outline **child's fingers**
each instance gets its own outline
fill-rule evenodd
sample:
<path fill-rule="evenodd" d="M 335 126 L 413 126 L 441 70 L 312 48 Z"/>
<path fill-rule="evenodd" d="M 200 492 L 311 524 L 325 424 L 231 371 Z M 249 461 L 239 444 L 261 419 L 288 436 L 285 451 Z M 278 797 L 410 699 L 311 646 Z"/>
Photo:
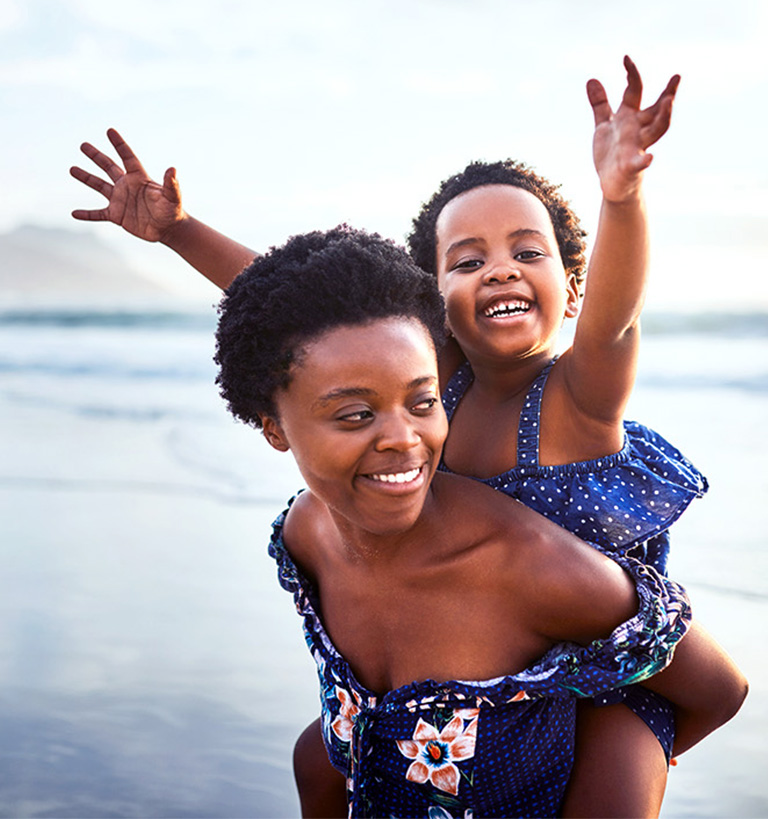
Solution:
<path fill-rule="evenodd" d="M 81 151 L 109 176 L 113 182 L 118 180 L 124 173 L 123 169 L 109 157 L 100 151 L 90 143 L 86 142 L 80 146 Z"/>
<path fill-rule="evenodd" d="M 609 121 L 613 113 L 608 102 L 606 91 L 601 83 L 595 79 L 590 79 L 587 84 L 586 88 L 589 101 L 592 107 L 596 125 Z"/>
<path fill-rule="evenodd" d="M 109 199 L 113 190 L 113 185 L 98 177 L 76 166 L 70 167 L 70 175 L 87 186 L 95 190 L 104 196 Z"/>
<path fill-rule="evenodd" d="M 108 221 L 109 219 L 106 209 L 98 210 L 85 210 L 79 209 L 71 212 L 72 217 L 79 220 L 90 221 Z"/>
<path fill-rule="evenodd" d="M 653 155 L 644 151 L 632 158 L 629 163 L 631 171 L 634 173 L 640 173 L 648 168 L 653 160 Z"/>
<path fill-rule="evenodd" d="M 660 95 L 659 100 L 668 96 L 674 98 L 678 89 L 681 78 L 680 74 L 674 74 L 667 83 L 667 85 Z"/>
<path fill-rule="evenodd" d="M 653 144 L 664 135 L 668 129 L 671 121 L 673 98 L 668 96 L 659 101 L 654 107 L 653 116 L 643 128 L 642 126 L 640 134 L 642 143 L 646 148 Z"/>
<path fill-rule="evenodd" d="M 181 197 L 179 185 L 176 176 L 176 169 L 172 167 L 166 170 L 163 183 L 163 189 L 165 198 L 176 204 L 181 204 Z"/>
<path fill-rule="evenodd" d="M 633 61 L 628 56 L 624 56 L 624 65 L 627 72 L 627 86 L 623 94 L 622 104 L 635 109 L 639 109 L 642 97 L 643 84 L 639 72 Z"/>
<path fill-rule="evenodd" d="M 655 115 L 663 105 L 674 102 L 680 79 L 680 75 L 674 75 L 670 80 L 665 88 L 659 96 L 655 103 L 642 111 L 641 113 L 647 118 Z"/>
<path fill-rule="evenodd" d="M 145 172 L 143 167 L 133 151 L 116 129 L 110 128 L 107 132 L 107 136 L 123 162 L 126 172 Z"/>

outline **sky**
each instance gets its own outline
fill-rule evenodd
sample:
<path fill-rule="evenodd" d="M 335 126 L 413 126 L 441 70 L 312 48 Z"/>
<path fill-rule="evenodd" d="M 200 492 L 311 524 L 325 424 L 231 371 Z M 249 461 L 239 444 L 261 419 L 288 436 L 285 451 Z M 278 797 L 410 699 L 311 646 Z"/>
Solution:
<path fill-rule="evenodd" d="M 658 145 L 645 182 L 653 237 L 653 275 L 648 304 L 679 309 L 768 308 L 768 165 L 765 148 L 768 120 L 768 4 L 763 0 L 651 0 L 642 3 L 619 0 L 298 0 L 133 0 L 129 4 L 103 0 L 4 0 L 0 5 L 0 233 L 25 223 L 93 232 L 131 257 L 142 270 L 193 296 L 208 291 L 166 248 L 143 245 L 110 225 L 82 225 L 68 216 L 73 208 L 101 207 L 101 197 L 68 177 L 69 165 L 89 163 L 77 150 L 84 139 L 107 149 L 106 127 L 117 126 L 156 179 L 170 164 L 177 168 L 186 210 L 256 250 L 263 250 L 298 232 L 348 222 L 402 241 L 421 202 L 449 175 L 474 159 L 519 158 L 561 186 L 592 236 L 601 198 L 591 159 L 592 114 L 583 88 L 590 77 L 602 79 L 615 106 L 624 86 L 623 54 L 630 54 L 641 69 L 649 105 L 674 72 L 683 75 L 671 129 Z"/>

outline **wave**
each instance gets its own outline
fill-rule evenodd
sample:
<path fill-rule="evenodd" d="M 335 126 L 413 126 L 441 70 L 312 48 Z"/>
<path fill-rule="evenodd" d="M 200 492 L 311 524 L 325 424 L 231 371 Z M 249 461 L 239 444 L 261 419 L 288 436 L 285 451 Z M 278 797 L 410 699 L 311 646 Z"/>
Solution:
<path fill-rule="evenodd" d="M 0 373 L 9 375 L 14 374 L 31 374 L 57 377 L 118 378 L 129 380 L 153 380 L 198 381 L 202 379 L 212 382 L 212 365 L 208 360 L 197 364 L 192 361 L 183 364 L 175 363 L 159 362 L 155 365 L 146 364 L 138 365 L 127 362 L 97 362 L 37 360 L 27 361 L 0 360 Z"/>
<path fill-rule="evenodd" d="M 67 328 L 103 328 L 167 330 L 197 330 L 211 333 L 217 324 L 215 311 L 151 310 L 74 308 L 66 307 L 46 309 L 0 309 L 0 327 L 32 327 L 37 326 Z"/>
<path fill-rule="evenodd" d="M 675 373 L 671 375 L 651 374 L 641 374 L 638 377 L 637 385 L 645 388 L 669 390 L 732 390 L 751 393 L 768 393 L 768 373 L 759 373 L 746 376 L 734 376 L 722 373 L 702 375 L 704 374 Z"/>
<path fill-rule="evenodd" d="M 768 313 L 759 311 L 751 312 L 705 312 L 695 313 L 673 312 L 649 312 L 643 314 L 642 327 L 643 335 L 691 335 L 722 336 L 732 338 L 747 338 L 768 337 Z"/>
<path fill-rule="evenodd" d="M 104 328 L 201 331 L 212 332 L 215 327 L 217 318 L 214 310 L 132 309 L 126 308 L 58 307 L 54 308 L 14 309 L 0 309 L 0 327 L 30 327 L 39 326 L 69 328 Z M 760 311 L 700 312 L 648 311 L 643 314 L 643 333 L 649 335 L 693 335 L 724 336 L 740 338 L 768 337 L 768 312 Z"/>
<path fill-rule="evenodd" d="M 109 380 L 126 382 L 183 383 L 203 383 L 213 385 L 217 373 L 211 355 L 198 356 L 195 350 L 188 355 L 175 354 L 164 357 L 159 350 L 156 359 L 138 362 L 129 358 L 104 360 L 37 358 L 22 360 L 0 359 L 0 374 L 8 376 L 39 376 L 57 379 L 83 379 L 87 381 Z M 638 373 L 637 386 L 645 388 L 670 390 L 733 390 L 756 394 L 768 393 L 768 372 L 733 373 L 713 370 L 703 373 L 676 371 L 671 373 L 654 372 L 652 368 Z"/>
<path fill-rule="evenodd" d="M 195 498 L 215 499 L 221 502 L 235 505 L 239 504 L 278 509 L 285 506 L 285 495 L 268 495 L 257 489 L 245 487 L 239 488 L 212 484 L 200 484 L 166 481 L 133 480 L 127 479 L 92 479 L 33 477 L 27 477 L 12 475 L 0 475 L 0 488 L 18 490 L 54 491 L 59 492 L 112 494 L 123 495 L 127 493 Z"/>

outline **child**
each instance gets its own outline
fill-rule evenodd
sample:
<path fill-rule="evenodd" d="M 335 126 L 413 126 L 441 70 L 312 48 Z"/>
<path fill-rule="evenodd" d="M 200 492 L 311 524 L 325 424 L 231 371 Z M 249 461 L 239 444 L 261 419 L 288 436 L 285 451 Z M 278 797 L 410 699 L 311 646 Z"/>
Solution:
<path fill-rule="evenodd" d="M 614 558 L 636 581 L 640 610 L 627 577 L 606 557 L 523 505 L 504 498 L 473 480 L 437 472 L 447 425 L 439 397 L 435 349 L 443 339 L 444 313 L 434 280 L 417 269 L 403 252 L 381 238 L 341 228 L 294 238 L 256 261 L 233 282 L 221 305 L 216 347 L 221 391 L 235 417 L 260 429 L 273 448 L 292 451 L 308 487 L 277 521 L 270 548 L 283 586 L 293 593 L 320 676 L 324 736 L 332 762 L 348 777 L 350 816 L 551 816 L 558 810 L 571 764 L 574 699 L 648 676 L 685 631 L 686 606 L 677 586 L 631 558 Z M 674 697 L 674 676 L 695 674 L 706 695 L 726 677 L 740 689 L 719 715 L 682 721 L 679 742 L 695 742 L 738 708 L 745 689 L 738 673 L 714 646 L 703 663 L 699 631 L 684 639 L 672 667 L 648 684 Z M 555 644 L 558 640 L 594 641 L 587 649 Z"/>
<path fill-rule="evenodd" d="M 669 526 L 706 487 L 706 480 L 666 440 L 637 424 L 623 424 L 623 413 L 634 382 L 639 341 L 639 319 L 647 277 L 647 228 L 641 192 L 642 173 L 652 158 L 644 151 L 666 131 L 679 78 L 673 78 L 653 108 L 640 111 L 641 81 L 635 65 L 626 57 L 628 83 L 620 109 L 613 116 L 601 85 L 592 80 L 587 88 L 596 118 L 594 156 L 604 193 L 597 238 L 572 346 L 556 359 L 557 336 L 564 316 L 576 316 L 583 269 L 583 234 L 574 215 L 553 186 L 518 163 L 474 163 L 444 182 L 415 220 L 409 243 L 415 262 L 435 275 L 445 298 L 450 329 L 467 361 L 457 368 L 443 367 L 444 399 L 451 426 L 442 468 L 473 476 L 517 498 L 577 534 L 612 550 L 625 550 L 665 572 Z M 581 741 L 565 815 L 616 816 L 624 805 L 631 815 L 657 814 L 663 795 L 675 717 L 668 705 L 635 687 L 602 701 L 627 704 L 602 710 L 581 706 L 578 736 Z M 488 435 L 487 429 L 516 430 L 517 434 Z M 614 788 L 594 787 L 609 775 Z"/>
<path fill-rule="evenodd" d="M 642 173 L 651 161 L 646 149 L 666 131 L 679 78 L 674 77 L 653 107 L 640 111 L 641 81 L 635 65 L 626 57 L 628 83 L 621 106 L 613 115 L 601 85 L 593 79 L 587 86 L 596 121 L 594 157 L 605 196 L 587 286 L 573 346 L 552 365 L 562 317 L 576 315 L 584 267 L 583 234 L 574 215 L 552 185 L 516 163 L 475 164 L 448 180 L 417 217 L 409 242 L 416 262 L 435 275 L 446 299 L 450 329 L 455 339 L 439 360 L 451 426 L 442 468 L 476 477 L 513 495 L 586 538 L 635 554 L 663 571 L 666 561 L 667 527 L 706 486 L 703 478 L 668 443 L 643 428 L 622 425 L 623 411 L 633 385 L 638 345 L 638 321 L 647 275 L 646 219 L 641 194 Z M 661 805 L 674 729 L 672 712 L 663 701 L 635 688 L 619 704 L 599 709 L 580 708 L 579 750 L 565 815 L 656 815 Z M 76 218 L 109 219 L 145 238 L 164 241 L 220 286 L 226 286 L 254 252 L 223 237 L 183 213 L 172 168 L 161 186 L 151 182 L 126 144 L 113 130 L 109 137 L 125 164 L 126 173 L 89 144 L 82 149 L 112 178 L 113 186 L 77 168 L 73 175 L 111 200 L 104 211 L 75 211 Z M 152 229 L 129 221 L 136 212 Z M 619 491 L 629 478 L 631 497 Z"/>

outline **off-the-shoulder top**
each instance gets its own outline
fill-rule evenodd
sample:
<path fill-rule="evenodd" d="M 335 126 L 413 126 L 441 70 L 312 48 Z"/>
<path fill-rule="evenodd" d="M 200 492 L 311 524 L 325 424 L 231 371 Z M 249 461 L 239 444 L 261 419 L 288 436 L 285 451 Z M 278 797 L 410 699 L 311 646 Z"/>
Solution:
<path fill-rule="evenodd" d="M 319 674 L 324 738 L 331 762 L 347 776 L 350 816 L 420 816 L 438 819 L 451 817 L 554 816 L 558 810 L 573 762 L 575 699 L 643 680 L 665 666 L 690 622 L 690 608 L 684 589 L 635 559 L 611 554 L 636 582 L 639 612 L 614 630 L 610 637 L 587 645 L 561 644 L 554 647 L 538 662 L 517 674 L 479 681 L 419 681 L 379 695 L 358 682 L 348 664 L 332 643 L 317 612 L 315 592 L 297 568 L 283 542 L 282 531 L 286 510 L 275 522 L 268 552 L 277 562 L 279 583 L 292 594 Z M 488 627 L 504 628 L 503 622 Z"/>

